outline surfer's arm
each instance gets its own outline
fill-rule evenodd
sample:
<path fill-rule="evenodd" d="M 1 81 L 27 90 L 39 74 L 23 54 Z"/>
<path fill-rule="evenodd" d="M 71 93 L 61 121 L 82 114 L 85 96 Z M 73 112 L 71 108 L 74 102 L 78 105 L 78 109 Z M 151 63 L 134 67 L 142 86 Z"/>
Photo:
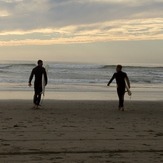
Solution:
<path fill-rule="evenodd" d="M 28 85 L 31 86 L 32 84 L 31 83 L 34 75 L 34 71 L 32 69 L 31 76 L 30 74 Z"/>
<path fill-rule="evenodd" d="M 126 81 L 129 88 L 130 88 L 130 82 L 128 76 L 126 74 Z"/>
<path fill-rule="evenodd" d="M 111 84 L 115 77 L 115 73 L 110 80 L 107 85 L 108 86 Z"/>

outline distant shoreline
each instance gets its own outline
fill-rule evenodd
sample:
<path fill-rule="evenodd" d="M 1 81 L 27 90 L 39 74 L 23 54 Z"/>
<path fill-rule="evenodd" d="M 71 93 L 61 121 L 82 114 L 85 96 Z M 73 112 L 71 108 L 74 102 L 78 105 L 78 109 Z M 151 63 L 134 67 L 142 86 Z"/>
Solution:
<path fill-rule="evenodd" d="M 65 90 L 59 91 L 47 91 L 46 90 L 44 98 L 43 96 L 41 97 L 45 100 L 84 100 L 103 101 L 107 101 L 118 100 L 118 99 L 115 86 L 110 88 L 106 88 L 106 90 L 104 91 L 98 90 L 100 91 L 81 91 L 83 92 L 77 91 L 63 91 Z M 136 89 L 135 88 L 131 89 L 132 93 L 131 97 L 127 95 L 127 92 L 125 95 L 125 101 L 131 101 L 129 102 L 136 101 L 163 101 L 163 91 L 158 89 L 158 90 L 148 88 L 144 89 L 138 88 L 140 89 Z M 0 91 L 0 100 L 31 100 L 33 99 L 34 91 L 32 90 L 26 91 L 20 90 L 22 91 Z"/>

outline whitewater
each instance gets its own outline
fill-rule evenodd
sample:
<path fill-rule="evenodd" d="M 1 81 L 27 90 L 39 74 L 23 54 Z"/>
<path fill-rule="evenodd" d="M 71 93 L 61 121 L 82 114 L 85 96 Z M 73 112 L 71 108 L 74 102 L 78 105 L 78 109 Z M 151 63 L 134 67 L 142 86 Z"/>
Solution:
<path fill-rule="evenodd" d="M 44 66 L 48 67 L 48 85 L 46 89 L 47 94 L 49 94 L 49 98 L 53 99 L 55 93 L 55 98 L 59 98 L 63 99 L 73 95 L 73 93 L 75 97 L 77 92 L 80 100 L 81 95 L 85 98 L 91 98 L 98 94 L 96 99 L 107 99 L 111 98 L 116 99 L 116 85 L 115 80 L 112 84 L 110 88 L 106 87 L 107 83 L 110 79 L 115 71 L 116 65 L 87 64 L 83 63 L 72 63 L 50 62 L 44 62 Z M 148 99 L 154 99 L 159 100 L 163 99 L 161 95 L 163 94 L 163 66 L 157 65 L 158 66 L 148 65 L 145 66 L 141 65 L 127 65 L 127 64 L 123 66 L 123 70 L 127 73 L 131 83 L 132 91 L 136 92 L 135 99 L 139 99 L 139 93 L 141 92 Z M 4 93 L 5 92 L 11 92 L 10 96 L 13 95 L 13 92 L 18 92 L 22 95 L 22 92 L 32 92 L 32 88 L 28 88 L 28 81 L 31 71 L 37 64 L 33 61 L 16 61 L 14 62 L 10 61 L 0 62 L 0 91 Z"/>

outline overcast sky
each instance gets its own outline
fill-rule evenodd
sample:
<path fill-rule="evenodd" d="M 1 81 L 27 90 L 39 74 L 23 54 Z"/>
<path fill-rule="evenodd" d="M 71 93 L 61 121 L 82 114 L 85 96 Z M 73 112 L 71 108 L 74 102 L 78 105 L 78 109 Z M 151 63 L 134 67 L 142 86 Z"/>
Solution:
<path fill-rule="evenodd" d="M 87 62 L 106 63 L 162 63 L 163 59 L 163 0 L 0 0 L 0 54 L 1 60 L 36 60 L 40 58 L 44 60 L 57 61 Z"/>

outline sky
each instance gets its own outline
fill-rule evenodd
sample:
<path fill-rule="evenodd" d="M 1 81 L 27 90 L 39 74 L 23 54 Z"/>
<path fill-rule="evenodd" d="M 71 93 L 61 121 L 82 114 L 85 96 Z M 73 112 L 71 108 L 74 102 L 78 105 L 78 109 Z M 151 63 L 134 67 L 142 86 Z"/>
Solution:
<path fill-rule="evenodd" d="M 131 63 L 162 64 L 163 58 L 163 0 L 0 0 L 0 60 L 35 60 L 42 59 L 46 61 L 75 62 L 87 62 L 111 64 L 118 63 Z"/>

